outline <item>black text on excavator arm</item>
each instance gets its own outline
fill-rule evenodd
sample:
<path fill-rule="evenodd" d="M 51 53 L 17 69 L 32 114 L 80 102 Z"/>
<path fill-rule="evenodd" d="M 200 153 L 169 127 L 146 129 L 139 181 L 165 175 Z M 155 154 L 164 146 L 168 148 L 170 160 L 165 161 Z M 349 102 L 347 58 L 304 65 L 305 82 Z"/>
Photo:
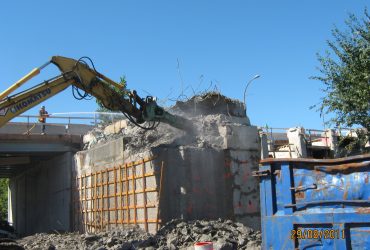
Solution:
<path fill-rule="evenodd" d="M 59 56 L 54 56 L 47 64 L 35 69 L 9 88 L 0 94 L 0 126 L 2 126 L 10 120 L 42 102 L 64 90 L 71 85 L 79 90 L 82 90 L 98 99 L 107 109 L 114 111 L 122 111 L 130 121 L 143 128 L 149 129 L 152 128 L 161 121 L 183 130 L 191 130 L 192 126 L 191 122 L 185 118 L 173 115 L 164 110 L 162 107 L 158 106 L 152 97 L 148 97 L 144 99 L 140 98 L 135 91 L 123 91 L 127 94 L 123 96 L 116 90 L 124 87 L 96 71 L 92 63 L 92 69 L 86 62 L 89 58 L 84 57 L 78 60 Z M 62 74 L 24 91 L 8 97 L 8 94 L 39 73 L 42 68 L 50 63 L 57 65 Z M 149 126 L 140 125 L 145 121 L 152 122 Z"/>

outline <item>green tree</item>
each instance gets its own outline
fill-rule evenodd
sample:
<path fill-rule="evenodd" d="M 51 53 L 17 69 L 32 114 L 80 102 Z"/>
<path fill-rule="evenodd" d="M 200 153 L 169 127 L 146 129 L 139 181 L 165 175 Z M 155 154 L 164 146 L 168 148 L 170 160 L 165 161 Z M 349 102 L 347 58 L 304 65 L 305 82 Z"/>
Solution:
<path fill-rule="evenodd" d="M 120 81 L 119 83 L 124 86 L 122 89 L 119 89 L 113 86 L 112 87 L 113 89 L 119 93 L 122 97 L 123 98 L 128 95 L 127 94 L 126 84 L 127 84 L 125 76 L 121 77 L 120 76 Z M 106 125 L 112 122 L 111 118 L 109 115 L 99 114 L 99 122 L 100 120 L 101 124 Z M 98 109 L 97 107 L 96 112 L 112 113 L 112 111 L 103 106 L 101 102 L 100 101 L 96 99 L 96 103 L 98 104 Z"/>
<path fill-rule="evenodd" d="M 319 68 L 321 75 L 312 77 L 312 79 L 319 80 L 324 83 L 325 88 L 322 90 L 325 94 L 319 106 L 320 113 L 321 115 L 329 113 L 334 114 L 334 118 L 329 121 L 329 123 L 344 127 L 351 127 L 354 125 L 359 125 L 367 129 L 367 136 L 369 135 L 370 129 L 370 17 L 366 8 L 364 12 L 364 17 L 358 18 L 351 13 L 346 21 L 347 30 L 342 31 L 335 27 L 332 31 L 333 40 L 327 41 L 330 51 L 326 51 L 325 57 L 318 54 L 318 59 L 321 65 Z"/>
<path fill-rule="evenodd" d="M 8 179 L 6 179 L 2 178 L 1 180 L 0 178 L 0 220 L 7 220 L 8 210 Z"/>

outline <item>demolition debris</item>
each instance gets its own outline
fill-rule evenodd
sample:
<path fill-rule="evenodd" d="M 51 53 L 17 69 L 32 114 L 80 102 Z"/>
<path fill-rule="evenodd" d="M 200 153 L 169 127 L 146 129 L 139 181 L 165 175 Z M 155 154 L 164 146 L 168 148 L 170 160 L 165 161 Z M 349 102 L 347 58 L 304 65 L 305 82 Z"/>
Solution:
<path fill-rule="evenodd" d="M 87 249 L 90 250 L 120 250 L 143 249 L 149 250 L 160 249 L 164 250 L 179 249 L 193 249 L 193 245 L 197 242 L 204 241 L 212 241 L 214 244 L 214 249 L 224 250 L 243 249 L 260 249 L 261 241 L 261 233 L 245 226 L 240 223 L 236 223 L 230 220 L 223 220 L 222 219 L 209 221 L 205 220 L 198 220 L 187 222 L 180 220 L 173 220 L 165 225 L 154 235 L 145 232 L 137 227 L 113 230 L 94 234 L 84 234 L 70 233 L 60 234 L 56 233 L 52 234 L 37 234 L 18 240 L 18 249 L 37 249 L 60 250 L 64 249 L 77 250 Z"/>

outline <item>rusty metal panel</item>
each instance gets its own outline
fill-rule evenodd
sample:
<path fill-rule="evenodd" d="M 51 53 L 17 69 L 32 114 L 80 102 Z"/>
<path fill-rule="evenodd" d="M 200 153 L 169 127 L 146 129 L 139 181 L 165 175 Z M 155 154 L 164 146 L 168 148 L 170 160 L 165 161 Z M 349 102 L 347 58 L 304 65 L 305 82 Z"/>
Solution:
<path fill-rule="evenodd" d="M 262 234 L 264 249 L 370 249 L 370 185 L 369 180 L 370 154 L 360 156 L 330 160 L 295 159 L 263 160 L 259 170 L 253 174 L 259 178 L 261 199 Z"/>

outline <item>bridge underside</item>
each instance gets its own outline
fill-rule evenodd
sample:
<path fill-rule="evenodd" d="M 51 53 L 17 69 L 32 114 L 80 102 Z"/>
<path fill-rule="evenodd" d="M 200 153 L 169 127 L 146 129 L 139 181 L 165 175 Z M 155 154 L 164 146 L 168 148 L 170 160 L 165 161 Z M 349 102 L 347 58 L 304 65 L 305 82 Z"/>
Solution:
<path fill-rule="evenodd" d="M 81 149 L 81 136 L 75 135 L 34 135 L 4 134 L 0 134 L 0 178 L 12 178 L 31 168 L 36 164 L 42 161 L 45 161 L 62 154 L 66 152 L 75 152 Z"/>
<path fill-rule="evenodd" d="M 81 149 L 82 136 L 72 135 L 22 135 L 0 134 L 0 178 L 9 178 L 8 220 L 13 224 L 17 232 L 21 235 L 27 235 L 40 232 L 62 231 L 66 231 L 70 230 L 71 205 L 71 178 L 74 151 L 75 152 Z"/>

